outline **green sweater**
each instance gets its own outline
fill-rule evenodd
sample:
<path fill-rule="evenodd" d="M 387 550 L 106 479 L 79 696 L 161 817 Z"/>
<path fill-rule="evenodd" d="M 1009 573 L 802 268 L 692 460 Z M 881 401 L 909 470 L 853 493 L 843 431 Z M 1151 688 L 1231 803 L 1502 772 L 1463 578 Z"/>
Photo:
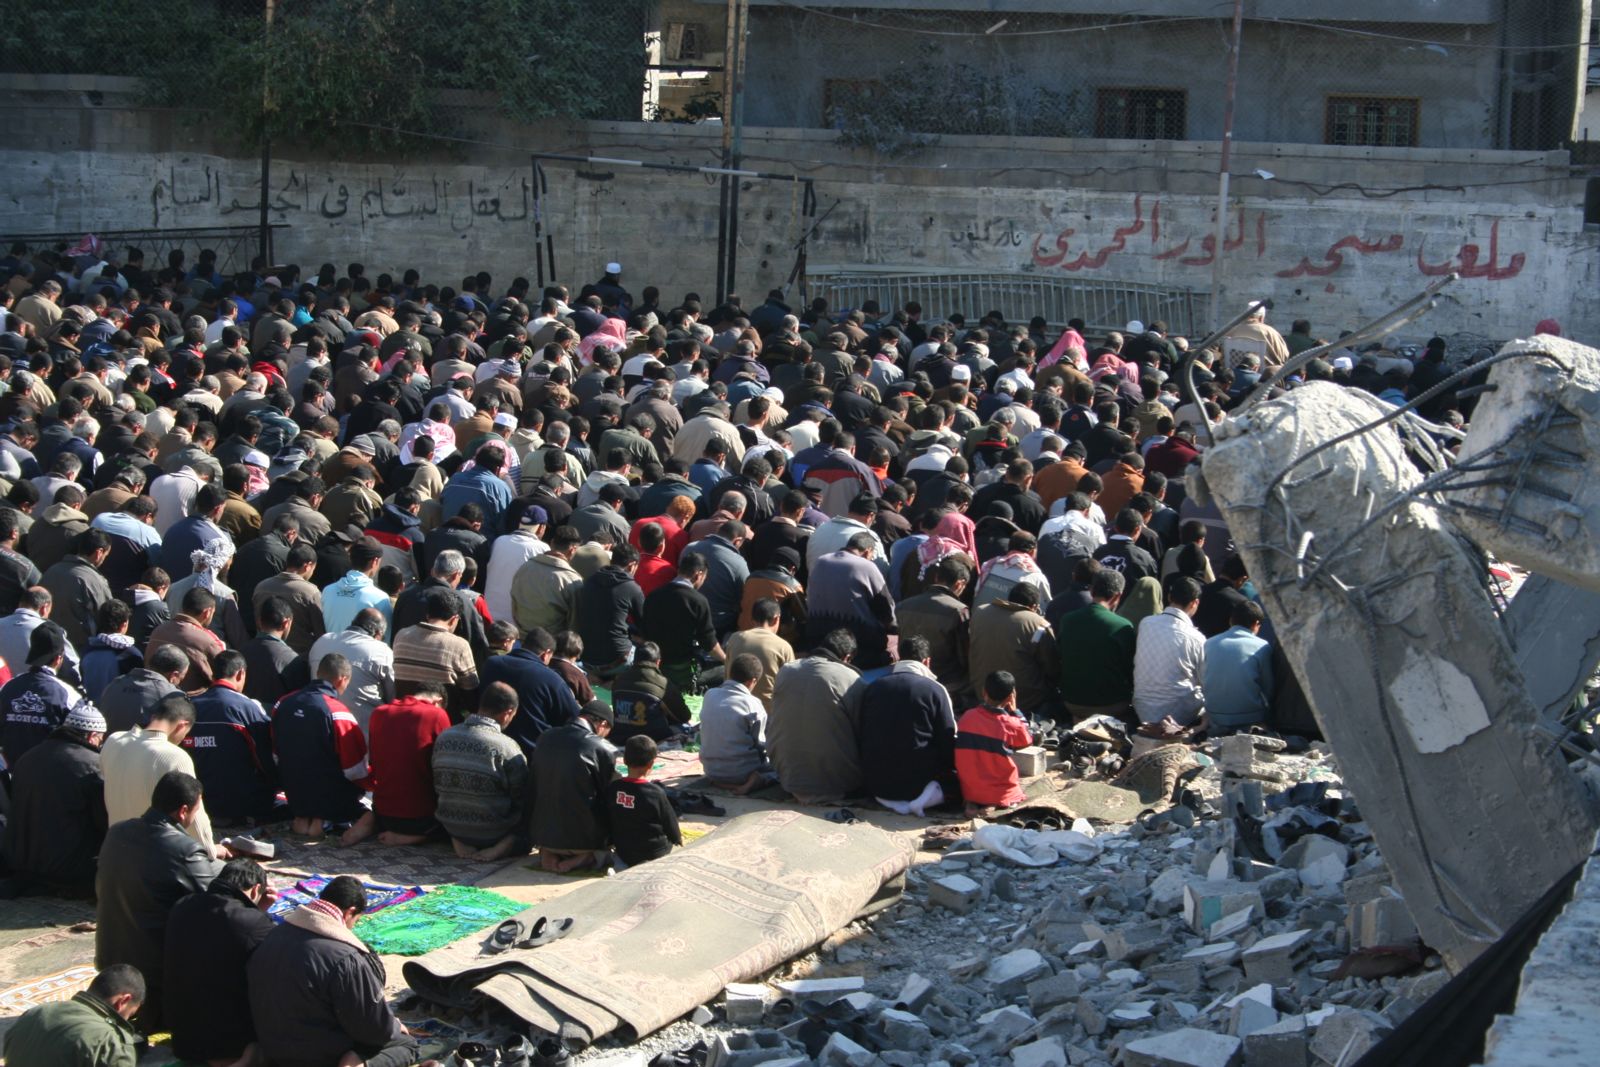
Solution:
<path fill-rule="evenodd" d="M 4 1046 L 6 1063 L 11 1067 L 136 1067 L 138 1055 L 139 1034 L 98 997 L 84 991 L 76 994 L 70 1000 L 39 1005 L 26 1012 L 6 1034 Z"/>
<path fill-rule="evenodd" d="M 1061 668 L 1059 686 L 1063 699 L 1070 704 L 1095 707 L 1125 703 L 1131 700 L 1133 689 L 1133 670 L 1136 629 L 1133 623 L 1097 603 L 1066 614 L 1055 628 Z"/>

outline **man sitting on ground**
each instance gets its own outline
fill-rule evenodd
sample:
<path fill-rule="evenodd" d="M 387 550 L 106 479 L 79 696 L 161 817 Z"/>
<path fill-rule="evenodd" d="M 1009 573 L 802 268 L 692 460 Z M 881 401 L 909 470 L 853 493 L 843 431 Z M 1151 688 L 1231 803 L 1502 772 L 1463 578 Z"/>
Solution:
<path fill-rule="evenodd" d="M 539 850 L 542 868 L 561 873 L 605 863 L 610 843 L 607 809 L 609 789 L 616 777 L 614 750 L 605 741 L 615 719 L 611 706 L 597 700 L 583 707 L 577 721 L 546 731 L 530 761 L 529 772 L 532 782 L 531 841 Z"/>
<path fill-rule="evenodd" d="M 352 928 L 367 906 L 365 891 L 358 879 L 341 875 L 328 883 L 318 898 L 289 913 L 284 923 L 271 931 L 249 959 L 247 976 L 252 1017 L 262 1053 L 276 1067 L 356 1067 L 402 1067 L 417 1063 L 418 1045 L 390 1010 L 385 994 L 386 970 L 380 958 L 353 934 Z"/>
<path fill-rule="evenodd" d="M 4 859 L 12 874 L 0 895 L 7 898 L 41 892 L 80 898 L 93 898 L 97 856 L 107 829 L 100 750 L 107 726 L 92 706 L 85 704 L 69 713 L 64 723 L 12 766 L 10 788 L 11 808 L 6 825 Z"/>
<path fill-rule="evenodd" d="M 375 831 L 374 816 L 365 801 L 368 775 L 367 742 L 356 719 L 339 698 L 350 681 L 350 662 L 340 654 L 328 654 L 321 660 L 314 683 L 282 699 L 272 711 L 272 734 L 281 778 L 290 808 L 293 832 L 315 840 L 323 837 L 326 822 L 344 828 L 342 842 L 347 846 L 365 839 Z"/>
<path fill-rule="evenodd" d="M 858 709 L 860 728 L 860 757 L 869 793 L 896 813 L 923 816 L 927 808 L 943 803 L 946 783 L 953 786 L 955 721 L 949 695 L 930 670 L 930 649 L 925 638 L 911 637 L 900 641 L 900 659 L 886 674 L 868 685 L 855 687 L 845 699 Z"/>
<path fill-rule="evenodd" d="M 519 849 L 521 854 L 528 850 L 526 799 L 528 767 L 524 749 L 505 732 L 519 712 L 517 693 L 508 685 L 496 681 L 484 687 L 477 712 L 440 735 L 434 743 L 432 766 L 434 790 L 439 798 L 434 816 L 451 838 L 458 857 L 493 861 Z"/>
<path fill-rule="evenodd" d="M 148 727 L 136 727 L 108 737 L 101 751 L 101 767 L 105 782 L 105 797 L 108 820 L 112 824 L 137 817 L 147 809 L 153 787 L 167 772 L 175 771 L 196 776 L 195 764 L 184 744 L 195 723 L 196 706 L 184 693 L 174 693 L 163 699 L 156 707 Z M 202 801 L 188 830 L 213 858 L 217 854 L 209 817 Z M 243 658 L 236 652 L 225 652 L 218 655 L 219 661 L 226 657 Z"/>
<path fill-rule="evenodd" d="M 433 783 L 432 757 L 437 739 L 451 727 L 442 686 L 423 684 L 412 694 L 375 708 L 369 723 L 369 766 L 373 782 L 372 803 L 379 842 L 386 845 L 409 845 L 424 842 L 438 827 L 435 817 L 437 798 Z"/>
<path fill-rule="evenodd" d="M 253 859 L 237 858 L 228 861 L 204 892 L 191 894 L 178 901 L 168 919 L 164 952 L 164 968 L 167 985 L 167 1025 L 172 1033 L 172 1052 L 182 1060 L 232 1064 L 254 1054 L 255 1035 L 246 982 L 246 967 L 249 956 L 276 926 L 266 912 L 275 899 L 263 869 Z"/>
<path fill-rule="evenodd" d="M 145 981 L 135 966 L 113 965 L 101 969 L 86 989 L 73 995 L 71 999 L 41 1004 L 27 1010 L 6 1033 L 4 1045 L 5 1062 L 12 1067 L 136 1067 L 144 1040 L 129 1022 L 140 1010 L 146 995 Z"/>

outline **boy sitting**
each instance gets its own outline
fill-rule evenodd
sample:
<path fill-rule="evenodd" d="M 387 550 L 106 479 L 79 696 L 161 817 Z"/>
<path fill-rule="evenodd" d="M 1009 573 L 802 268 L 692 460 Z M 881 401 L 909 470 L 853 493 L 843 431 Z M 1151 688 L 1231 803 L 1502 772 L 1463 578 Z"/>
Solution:
<path fill-rule="evenodd" d="M 978 814 L 997 807 L 1009 807 L 1021 803 L 1026 797 L 1020 787 L 1017 767 L 1007 750 L 1029 746 L 1032 741 L 1029 729 L 1017 710 L 1016 681 L 1009 671 L 993 671 L 984 679 L 983 692 L 986 702 L 968 710 L 960 717 L 955 745 L 955 763 L 963 795 L 967 802 L 969 814 Z"/>
<path fill-rule="evenodd" d="M 676 814 L 664 790 L 648 779 L 658 752 L 657 743 L 647 735 L 640 734 L 627 739 L 622 754 L 628 771 L 627 776 L 614 783 L 609 815 L 613 845 L 623 864 L 630 867 L 668 855 L 674 845 L 682 845 L 682 840 Z"/>

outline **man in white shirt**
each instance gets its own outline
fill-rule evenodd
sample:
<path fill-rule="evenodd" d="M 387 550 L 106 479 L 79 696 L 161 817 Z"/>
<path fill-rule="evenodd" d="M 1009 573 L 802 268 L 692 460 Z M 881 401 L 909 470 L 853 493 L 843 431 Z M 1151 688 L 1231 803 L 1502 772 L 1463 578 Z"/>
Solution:
<path fill-rule="evenodd" d="M 515 576 L 525 562 L 548 553 L 549 547 L 542 539 L 548 520 L 548 514 L 542 506 L 530 505 L 519 514 L 517 529 L 494 540 L 485 578 L 485 602 L 493 619 L 510 621 L 513 617 L 511 590 Z"/>
<path fill-rule="evenodd" d="M 1147 617 L 1139 624 L 1135 654 L 1133 704 L 1139 719 L 1160 736 L 1178 736 L 1203 728 L 1206 722 L 1203 686 L 1205 637 L 1191 621 L 1200 601 L 1201 585 L 1189 577 L 1171 578 L 1166 587 L 1168 605 L 1161 613 Z"/>
<path fill-rule="evenodd" d="M 236 325 L 238 306 L 232 299 L 225 298 L 219 301 L 217 318 L 206 327 L 204 340 L 207 346 L 214 345 L 221 340 L 223 330 L 227 327 Z"/>

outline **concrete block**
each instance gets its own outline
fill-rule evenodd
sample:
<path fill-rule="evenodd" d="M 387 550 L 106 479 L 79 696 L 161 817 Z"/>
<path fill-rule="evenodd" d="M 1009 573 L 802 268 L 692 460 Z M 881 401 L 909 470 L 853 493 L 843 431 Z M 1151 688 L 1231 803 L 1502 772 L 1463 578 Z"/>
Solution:
<path fill-rule="evenodd" d="M 823 1067 L 870 1067 L 877 1055 L 841 1033 L 836 1032 L 831 1034 L 827 1042 L 817 1057 L 817 1062 Z"/>
<path fill-rule="evenodd" d="M 1024 948 L 1009 952 L 995 958 L 984 971 L 983 977 L 999 995 L 1008 999 L 1022 993 L 1031 981 L 1050 973 L 1050 966 L 1037 950 Z"/>
<path fill-rule="evenodd" d="M 900 991 L 895 1000 L 894 1005 L 898 1009 L 914 1012 L 921 1012 L 935 992 L 933 984 L 921 975 L 914 972 L 905 979 Z"/>
<path fill-rule="evenodd" d="M 965 875 L 953 874 L 932 882 L 929 887 L 928 896 L 930 903 L 936 904 L 954 911 L 958 914 L 966 914 L 981 901 L 983 893 L 980 884 Z"/>
<path fill-rule="evenodd" d="M 890 1007 L 879 1014 L 878 1022 L 886 1042 L 895 1048 L 913 1051 L 922 1051 L 931 1047 L 934 1042 L 930 1027 L 915 1014 Z"/>
<path fill-rule="evenodd" d="M 1257 908 L 1251 906 L 1226 915 L 1212 924 L 1207 933 L 1208 940 L 1217 941 L 1230 938 L 1248 929 L 1252 923 L 1261 913 Z"/>
<path fill-rule="evenodd" d="M 738 1025 L 748 1025 L 760 1022 L 766 1010 L 766 987 L 755 984 L 733 983 L 727 986 L 724 993 L 724 1008 L 728 1022 Z"/>
<path fill-rule="evenodd" d="M 795 996 L 818 997 L 831 995 L 836 997 L 863 990 L 865 986 L 865 979 L 860 976 L 841 976 L 841 977 L 817 979 L 795 979 L 775 982 L 776 987 L 784 992 Z"/>
<path fill-rule="evenodd" d="M 1276 986 L 1286 986 L 1293 983 L 1297 969 L 1309 962 L 1313 932 L 1309 930 L 1298 930 L 1263 938 L 1242 953 L 1242 960 L 1245 972 L 1251 981 L 1266 983 Z"/>
<path fill-rule="evenodd" d="M 1321 834 L 1308 834 L 1287 848 L 1279 860 L 1279 866 L 1289 869 L 1303 869 L 1328 857 L 1336 857 L 1341 867 L 1348 863 L 1349 849 L 1347 845 Z"/>
<path fill-rule="evenodd" d="M 1066 1049 L 1060 1038 L 1048 1037 L 1012 1049 L 1011 1056 L 1013 1067 L 1068 1067 L 1068 1059 Z"/>
<path fill-rule="evenodd" d="M 1265 914 L 1264 902 L 1259 884 L 1233 881 L 1208 881 L 1188 884 L 1184 891 L 1184 919 L 1196 933 L 1207 934 L 1217 922 L 1242 910 L 1253 909 L 1252 914 L 1259 916 Z"/>
<path fill-rule="evenodd" d="M 1231 965 L 1239 960 L 1241 951 L 1238 945 L 1230 940 L 1202 946 L 1185 953 L 1181 959 L 1193 961 L 1206 968 L 1211 968 Z"/>
<path fill-rule="evenodd" d="M 1123 1067 L 1239 1067 L 1242 1061 L 1241 1042 L 1239 1038 L 1191 1028 L 1179 1030 L 1140 1039 L 1128 1043 L 1123 1050 Z"/>
<path fill-rule="evenodd" d="M 1352 948 L 1363 948 L 1408 943 L 1418 938 L 1417 928 L 1403 899 L 1397 896 L 1382 896 L 1362 902 L 1348 912 L 1346 923 Z"/>
<path fill-rule="evenodd" d="M 980 1015 L 977 1019 L 977 1039 L 979 1043 L 985 1042 L 1002 1045 L 1014 1039 L 1031 1028 L 1035 1022 L 1034 1017 L 1019 1007 L 1008 1005 Z"/>
<path fill-rule="evenodd" d="M 1338 1010 L 1321 1024 L 1310 1044 L 1310 1052 L 1315 1059 L 1332 1067 L 1338 1064 L 1352 1064 L 1357 1062 L 1392 1030 L 1392 1026 L 1382 1017 L 1372 1012 L 1351 1010 Z"/>
<path fill-rule="evenodd" d="M 1202 983 L 1202 970 L 1199 964 L 1193 961 L 1182 960 L 1175 962 L 1151 965 L 1146 968 L 1147 979 L 1158 987 L 1167 991 L 1181 993 L 1192 993 L 1198 991 Z"/>
<path fill-rule="evenodd" d="M 1229 1033 L 1242 1039 L 1247 1037 L 1251 1034 L 1275 1025 L 1279 1022 L 1279 1015 L 1270 1003 L 1264 1004 L 1255 998 L 1245 998 L 1237 1002 L 1230 1008 L 1229 1021 Z"/>
<path fill-rule="evenodd" d="M 1244 1036 L 1243 1043 L 1245 1067 L 1310 1067 L 1309 1036 L 1303 1017 L 1295 1016 Z"/>
<path fill-rule="evenodd" d="M 1024 778 L 1036 777 L 1045 773 L 1048 765 L 1048 751 L 1040 746 L 1030 746 L 1022 749 L 1012 750 L 1009 754 L 1018 769 L 1019 777 Z"/>
<path fill-rule="evenodd" d="M 1153 922 L 1125 923 L 1104 927 L 1102 936 L 1108 960 L 1135 962 L 1170 946 L 1171 940 L 1166 922 Z"/>
<path fill-rule="evenodd" d="M 1028 983 L 1026 990 L 1031 1011 L 1037 1016 L 1053 1007 L 1073 1001 L 1081 995 L 1081 981 L 1078 975 L 1068 970 L 1058 974 L 1042 977 Z"/>

